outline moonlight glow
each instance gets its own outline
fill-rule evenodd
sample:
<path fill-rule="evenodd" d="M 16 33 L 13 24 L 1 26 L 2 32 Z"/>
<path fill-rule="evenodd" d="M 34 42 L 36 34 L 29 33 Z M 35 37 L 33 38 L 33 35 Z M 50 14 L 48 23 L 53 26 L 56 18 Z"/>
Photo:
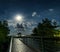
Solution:
<path fill-rule="evenodd" d="M 17 20 L 19 21 L 23 19 L 22 18 L 21 16 L 17 16 L 16 19 Z"/>
<path fill-rule="evenodd" d="M 22 22 L 23 20 L 23 16 L 19 15 L 16 15 L 15 18 L 16 21 L 18 21 Z"/>

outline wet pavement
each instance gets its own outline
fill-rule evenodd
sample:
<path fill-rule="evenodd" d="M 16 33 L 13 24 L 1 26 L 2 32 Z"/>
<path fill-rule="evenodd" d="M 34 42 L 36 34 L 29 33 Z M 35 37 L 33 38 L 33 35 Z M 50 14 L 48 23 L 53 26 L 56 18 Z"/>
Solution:
<path fill-rule="evenodd" d="M 35 51 L 26 45 L 20 40 L 18 39 L 20 38 L 14 38 L 13 41 L 12 48 L 12 52 L 37 52 Z"/>

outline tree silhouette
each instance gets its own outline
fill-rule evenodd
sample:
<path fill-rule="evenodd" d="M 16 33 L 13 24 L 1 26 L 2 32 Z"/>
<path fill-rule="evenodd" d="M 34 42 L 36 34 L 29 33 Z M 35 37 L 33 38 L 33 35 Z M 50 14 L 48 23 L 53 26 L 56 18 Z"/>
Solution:
<path fill-rule="evenodd" d="M 10 30 L 9 30 L 8 26 L 8 22 L 6 21 L 0 21 L 0 52 L 5 52 L 6 52 L 8 44 L 9 44 L 9 38 L 6 36 L 8 35 Z M 4 50 L 5 50 L 6 51 L 4 51 Z"/>
<path fill-rule="evenodd" d="M 47 18 L 46 18 L 41 20 L 43 21 L 41 22 L 37 25 L 38 26 L 33 29 L 33 33 L 32 36 L 38 36 L 42 37 L 39 41 L 40 43 L 40 48 L 42 49 L 39 49 L 43 52 L 55 52 L 56 50 L 56 41 L 55 43 L 56 39 L 55 41 L 54 38 L 52 40 L 52 36 L 53 38 L 55 33 L 56 33 L 56 29 L 54 29 L 58 27 L 56 21 L 53 22 L 53 23 Z M 41 44 L 41 41 L 43 43 Z M 42 47 L 41 45 L 42 45 L 43 45 Z"/>
<path fill-rule="evenodd" d="M 43 36 L 47 37 L 51 37 L 54 36 L 55 30 L 56 27 L 57 29 L 56 22 L 53 23 L 47 18 L 43 19 L 42 18 L 42 22 L 38 24 L 38 26 L 37 27 L 33 29 L 33 35 L 34 33 L 36 37 L 38 35 L 43 37 Z M 52 25 L 53 24 L 55 25 Z"/>

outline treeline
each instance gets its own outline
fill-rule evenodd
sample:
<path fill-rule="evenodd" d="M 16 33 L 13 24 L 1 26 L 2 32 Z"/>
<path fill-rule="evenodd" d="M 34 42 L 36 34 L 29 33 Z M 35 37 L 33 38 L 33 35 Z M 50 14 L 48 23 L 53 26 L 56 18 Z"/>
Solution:
<path fill-rule="evenodd" d="M 0 21 L 0 52 L 8 52 L 8 50 L 10 39 L 8 36 L 8 35 L 10 31 L 8 27 L 8 23 L 5 19 L 4 21 Z"/>
<path fill-rule="evenodd" d="M 41 22 L 37 25 L 38 26 L 33 29 L 33 34 L 31 35 L 36 36 L 45 37 L 43 36 L 47 37 L 51 37 L 55 35 L 53 34 L 56 34 L 56 31 L 58 29 L 56 29 L 58 26 L 56 21 L 53 21 L 53 22 L 47 18 L 41 20 L 43 21 Z"/>

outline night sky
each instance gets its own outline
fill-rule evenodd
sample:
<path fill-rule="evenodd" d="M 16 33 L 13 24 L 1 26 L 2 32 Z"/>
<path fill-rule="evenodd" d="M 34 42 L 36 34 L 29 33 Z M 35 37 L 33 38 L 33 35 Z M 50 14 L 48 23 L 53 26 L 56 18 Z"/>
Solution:
<path fill-rule="evenodd" d="M 42 22 L 40 21 L 44 18 L 48 18 L 53 21 L 55 20 L 55 22 L 56 20 L 59 25 L 60 23 L 60 0 L 0 0 L 0 20 L 8 20 L 9 24 L 9 28 L 11 29 L 11 33 L 16 32 L 14 31 L 13 30 L 16 25 L 16 21 L 14 20 L 14 16 L 18 14 L 22 14 L 20 15 L 24 16 L 24 21 L 21 23 L 27 24 L 29 31 L 29 33 L 31 33 L 31 29 L 32 29 L 40 22 Z M 19 23 L 20 23 L 20 22 L 19 21 Z"/>

